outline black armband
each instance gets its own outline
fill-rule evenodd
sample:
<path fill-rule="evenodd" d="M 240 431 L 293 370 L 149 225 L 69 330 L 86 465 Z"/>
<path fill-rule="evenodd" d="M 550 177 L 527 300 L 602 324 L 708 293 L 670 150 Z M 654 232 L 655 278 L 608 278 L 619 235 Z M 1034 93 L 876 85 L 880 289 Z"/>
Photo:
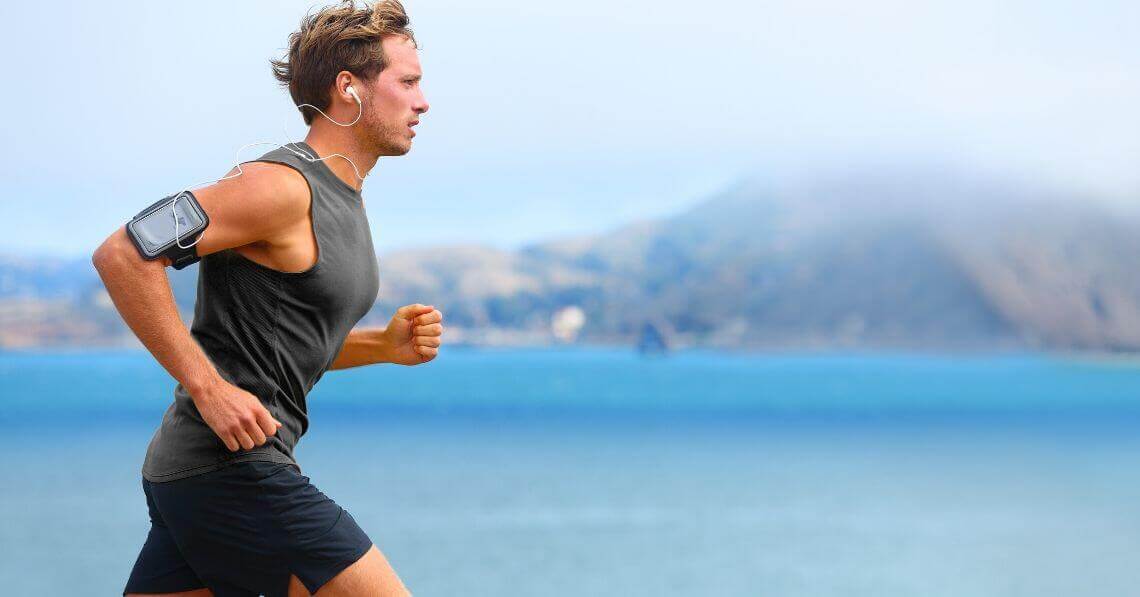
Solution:
<path fill-rule="evenodd" d="M 166 255 L 175 269 L 181 269 L 200 260 L 195 244 L 209 224 L 209 219 L 194 196 L 189 190 L 179 194 L 166 197 L 154 203 L 138 213 L 126 225 L 126 232 L 143 258 L 147 260 L 153 260 Z"/>

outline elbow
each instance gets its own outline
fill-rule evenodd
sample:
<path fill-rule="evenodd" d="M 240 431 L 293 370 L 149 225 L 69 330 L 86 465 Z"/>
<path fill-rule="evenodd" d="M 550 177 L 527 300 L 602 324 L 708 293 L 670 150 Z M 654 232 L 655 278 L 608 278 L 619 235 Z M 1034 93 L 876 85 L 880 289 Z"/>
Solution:
<path fill-rule="evenodd" d="M 91 255 L 91 261 L 94 268 L 98 271 L 105 269 L 110 259 L 110 251 L 107 247 L 106 242 L 97 248 Z"/>
<path fill-rule="evenodd" d="M 91 260 L 94 267 L 101 274 L 121 266 L 140 261 L 137 251 L 126 236 L 124 231 L 120 228 L 110 236 L 92 253 Z"/>
<path fill-rule="evenodd" d="M 171 265 L 170 258 L 162 256 L 152 260 L 143 259 L 135 245 L 127 236 L 124 228 L 120 228 L 105 240 L 92 254 L 91 258 L 93 266 L 101 275 L 111 271 L 125 268 L 133 270 L 153 268 L 160 271 Z"/>
<path fill-rule="evenodd" d="M 121 250 L 114 241 L 114 235 L 105 241 L 92 253 L 91 258 L 92 263 L 95 269 L 101 273 L 111 269 L 114 264 L 122 260 Z"/>
<path fill-rule="evenodd" d="M 112 250 L 108 247 L 108 243 L 104 242 L 92 253 L 91 258 L 92 265 L 97 271 L 102 272 L 108 267 L 110 262 L 112 259 Z"/>

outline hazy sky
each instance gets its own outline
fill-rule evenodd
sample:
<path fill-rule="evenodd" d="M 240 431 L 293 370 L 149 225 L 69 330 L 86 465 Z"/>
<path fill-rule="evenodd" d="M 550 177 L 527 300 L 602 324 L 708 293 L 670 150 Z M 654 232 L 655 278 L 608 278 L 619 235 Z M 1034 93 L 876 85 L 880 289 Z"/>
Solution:
<path fill-rule="evenodd" d="M 542 3 L 500 0 L 473 2 L 406 1 L 420 45 L 429 104 L 410 155 L 382 159 L 363 188 L 378 251 L 413 246 L 478 242 L 507 248 L 552 237 L 606 230 L 627 221 L 677 212 L 743 176 L 791 180 L 835 167 L 944 162 L 990 174 L 1080 189 L 1122 201 L 1140 200 L 1140 2 L 863 1 Z M 0 43 L 7 60 L 2 105 L 5 116 L 0 250 L 70 255 L 88 254 L 98 242 L 147 204 L 182 187 L 226 173 L 239 146 L 255 140 L 302 139 L 306 130 L 286 91 L 272 79 L 267 60 L 278 55 L 311 3 L 263 0 L 234 2 L 62 2 L 2 8 L 8 27 Z M 266 150 L 254 147 L 242 159 L 250 159 Z"/>

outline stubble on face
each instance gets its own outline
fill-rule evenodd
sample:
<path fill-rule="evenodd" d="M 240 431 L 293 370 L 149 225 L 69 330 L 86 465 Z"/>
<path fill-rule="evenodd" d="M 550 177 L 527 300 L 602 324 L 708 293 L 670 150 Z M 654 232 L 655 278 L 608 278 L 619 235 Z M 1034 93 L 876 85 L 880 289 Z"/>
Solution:
<path fill-rule="evenodd" d="M 409 152 L 411 148 L 411 140 L 406 137 L 402 127 L 395 126 L 384 118 L 384 114 L 374 105 L 372 108 L 366 111 L 365 125 L 364 130 L 367 136 L 366 145 L 372 154 L 384 156 L 396 156 L 403 155 Z"/>

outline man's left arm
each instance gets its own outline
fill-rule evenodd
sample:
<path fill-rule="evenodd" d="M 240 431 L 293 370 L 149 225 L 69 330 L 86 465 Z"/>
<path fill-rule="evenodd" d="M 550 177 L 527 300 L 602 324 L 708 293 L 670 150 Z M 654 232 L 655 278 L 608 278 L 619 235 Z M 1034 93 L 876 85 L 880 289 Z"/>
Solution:
<path fill-rule="evenodd" d="M 413 304 L 400 307 L 387 326 L 355 328 L 350 331 L 330 369 L 342 369 L 380 363 L 393 363 L 407 365 L 416 365 L 428 362 L 435 358 L 442 343 L 442 313 L 430 305 Z"/>

